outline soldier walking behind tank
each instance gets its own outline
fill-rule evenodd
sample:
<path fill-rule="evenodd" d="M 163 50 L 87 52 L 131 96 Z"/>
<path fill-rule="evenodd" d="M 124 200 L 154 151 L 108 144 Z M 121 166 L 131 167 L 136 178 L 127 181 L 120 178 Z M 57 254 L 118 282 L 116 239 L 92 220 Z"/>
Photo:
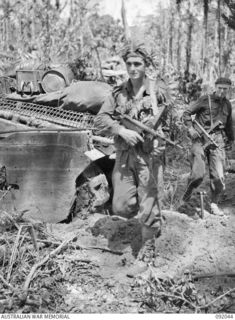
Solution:
<path fill-rule="evenodd" d="M 198 187 L 202 182 L 206 172 L 206 159 L 208 162 L 209 168 L 211 195 L 211 213 L 217 215 L 223 215 L 223 211 L 218 206 L 219 198 L 222 192 L 225 188 L 225 184 L 224 173 L 226 156 L 225 152 L 225 148 L 231 148 L 234 141 L 234 135 L 232 123 L 232 109 L 231 104 L 226 97 L 230 89 L 231 83 L 230 79 L 221 77 L 216 80 L 215 85 L 215 93 L 208 95 L 203 95 L 184 112 L 183 117 L 184 122 L 188 127 L 188 131 L 193 143 L 191 151 L 191 173 L 185 193 L 183 197 L 183 201 L 188 201 L 190 198 L 194 189 Z M 195 115 L 195 118 L 203 128 L 207 130 L 211 128 L 217 121 L 221 121 L 222 123 L 212 135 L 219 148 L 211 149 L 204 151 L 203 147 L 204 141 L 198 132 L 194 127 L 192 123 L 191 115 Z"/>
<path fill-rule="evenodd" d="M 134 217 L 138 219 L 141 225 L 142 237 L 142 247 L 141 252 L 150 247 L 155 248 L 155 238 L 160 234 L 161 226 L 161 202 L 163 191 L 163 163 L 165 146 L 164 142 L 150 139 L 144 139 L 138 132 L 126 128 L 120 121 L 119 115 L 127 114 L 132 118 L 143 122 L 147 124 L 146 120 L 153 114 L 150 87 L 150 80 L 146 75 L 146 67 L 152 62 L 144 48 L 140 46 L 132 47 L 128 45 L 122 57 L 125 63 L 129 77 L 127 81 L 113 89 L 112 94 L 107 98 L 95 120 L 95 125 L 99 134 L 105 134 L 109 136 L 114 136 L 116 151 L 116 159 L 112 179 L 114 192 L 112 208 L 114 214 L 128 219 Z M 133 276 L 147 269 L 147 264 L 141 260 L 140 253 L 135 263 L 128 274 Z"/>

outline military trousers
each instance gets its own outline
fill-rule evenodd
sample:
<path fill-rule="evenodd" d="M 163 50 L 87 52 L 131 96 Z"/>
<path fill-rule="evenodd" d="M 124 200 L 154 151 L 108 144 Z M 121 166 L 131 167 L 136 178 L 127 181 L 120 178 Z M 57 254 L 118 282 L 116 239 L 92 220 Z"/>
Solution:
<path fill-rule="evenodd" d="M 117 150 L 116 159 L 112 179 L 114 191 L 113 199 L 113 203 L 112 205 L 114 214 L 128 218 L 136 217 L 140 222 L 140 223 L 153 228 L 158 227 L 161 223 L 161 202 L 163 195 L 163 156 L 158 157 L 144 152 L 135 148 L 130 148 L 127 150 Z"/>
<path fill-rule="evenodd" d="M 224 147 L 224 143 L 222 134 L 216 134 L 213 138 L 217 143 L 220 147 L 213 150 L 211 149 L 205 152 L 203 148 L 203 143 L 199 140 L 195 141 L 192 146 L 190 157 L 191 168 L 191 172 L 188 183 L 188 188 L 190 185 L 194 187 L 192 188 L 197 188 L 203 180 L 206 173 L 206 165 L 208 162 L 209 170 L 210 183 L 211 195 L 211 202 L 218 203 L 221 192 L 225 189 L 225 179 L 224 175 L 225 167 L 226 156 Z"/>

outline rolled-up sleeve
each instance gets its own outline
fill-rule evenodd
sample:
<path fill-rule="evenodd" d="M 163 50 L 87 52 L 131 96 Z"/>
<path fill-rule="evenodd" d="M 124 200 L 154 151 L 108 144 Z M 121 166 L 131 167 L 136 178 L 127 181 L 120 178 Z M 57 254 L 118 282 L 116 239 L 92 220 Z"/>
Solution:
<path fill-rule="evenodd" d="M 188 109 L 184 111 L 182 118 L 183 121 L 186 126 L 190 127 L 192 124 L 192 120 L 191 116 L 195 114 L 197 114 L 203 109 L 206 107 L 205 102 L 205 96 L 203 96 L 201 97 L 191 105 L 190 105 Z"/>
<path fill-rule="evenodd" d="M 112 94 L 107 97 L 102 106 L 98 114 L 95 118 L 94 124 L 96 133 L 102 135 L 114 136 L 118 135 L 120 130 L 122 127 L 119 123 L 119 121 L 115 120 L 114 116 L 115 108 L 115 103 L 113 95 Z"/>

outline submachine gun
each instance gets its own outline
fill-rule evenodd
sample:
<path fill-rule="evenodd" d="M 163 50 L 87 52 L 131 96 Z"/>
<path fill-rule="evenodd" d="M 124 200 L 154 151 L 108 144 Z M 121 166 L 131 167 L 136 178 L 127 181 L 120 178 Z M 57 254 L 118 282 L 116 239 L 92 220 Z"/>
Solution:
<path fill-rule="evenodd" d="M 161 120 L 161 118 L 166 108 L 166 105 L 163 105 L 159 107 L 159 111 L 157 115 L 152 117 L 154 118 L 153 123 L 153 128 L 151 128 L 143 123 L 139 121 L 134 119 L 127 115 L 120 115 L 121 123 L 128 129 L 133 130 L 141 134 L 144 132 L 149 134 L 155 138 L 159 138 L 163 140 L 167 143 L 171 145 L 180 149 L 184 148 L 177 143 L 167 138 L 161 134 L 157 132 L 157 130 L 160 124 Z"/>
<path fill-rule="evenodd" d="M 220 148 L 219 146 L 214 140 L 211 135 L 212 134 L 218 130 L 220 130 L 224 128 L 223 123 L 220 121 L 216 121 L 208 131 L 207 131 L 201 126 L 197 120 L 193 119 L 192 121 L 194 125 L 195 128 L 200 135 L 202 137 L 205 139 L 205 143 L 203 147 L 204 150 L 206 151 L 210 149 L 213 149 Z"/>

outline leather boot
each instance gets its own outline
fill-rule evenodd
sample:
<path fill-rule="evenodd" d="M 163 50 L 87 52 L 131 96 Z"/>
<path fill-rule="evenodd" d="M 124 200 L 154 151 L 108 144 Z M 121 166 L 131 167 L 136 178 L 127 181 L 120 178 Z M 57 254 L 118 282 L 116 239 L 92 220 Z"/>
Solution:
<path fill-rule="evenodd" d="M 154 227 L 154 228 L 144 225 L 143 225 L 141 230 L 142 236 L 142 246 L 137 258 L 138 260 L 146 262 L 148 264 L 153 264 L 155 257 L 155 242 L 156 238 L 160 235 L 160 224 L 159 227 Z"/>
<path fill-rule="evenodd" d="M 142 236 L 142 245 L 141 249 L 133 266 L 128 270 L 127 275 L 127 276 L 132 278 L 137 276 L 142 273 L 148 270 L 148 266 L 154 264 L 155 254 L 155 240 L 157 236 L 159 236 L 160 232 L 160 228 L 156 227 L 157 228 L 153 228 L 143 225 L 141 230 Z"/>
<path fill-rule="evenodd" d="M 219 216 L 224 216 L 224 214 L 222 210 L 223 209 L 220 209 L 216 203 L 211 203 L 211 214 Z"/>

